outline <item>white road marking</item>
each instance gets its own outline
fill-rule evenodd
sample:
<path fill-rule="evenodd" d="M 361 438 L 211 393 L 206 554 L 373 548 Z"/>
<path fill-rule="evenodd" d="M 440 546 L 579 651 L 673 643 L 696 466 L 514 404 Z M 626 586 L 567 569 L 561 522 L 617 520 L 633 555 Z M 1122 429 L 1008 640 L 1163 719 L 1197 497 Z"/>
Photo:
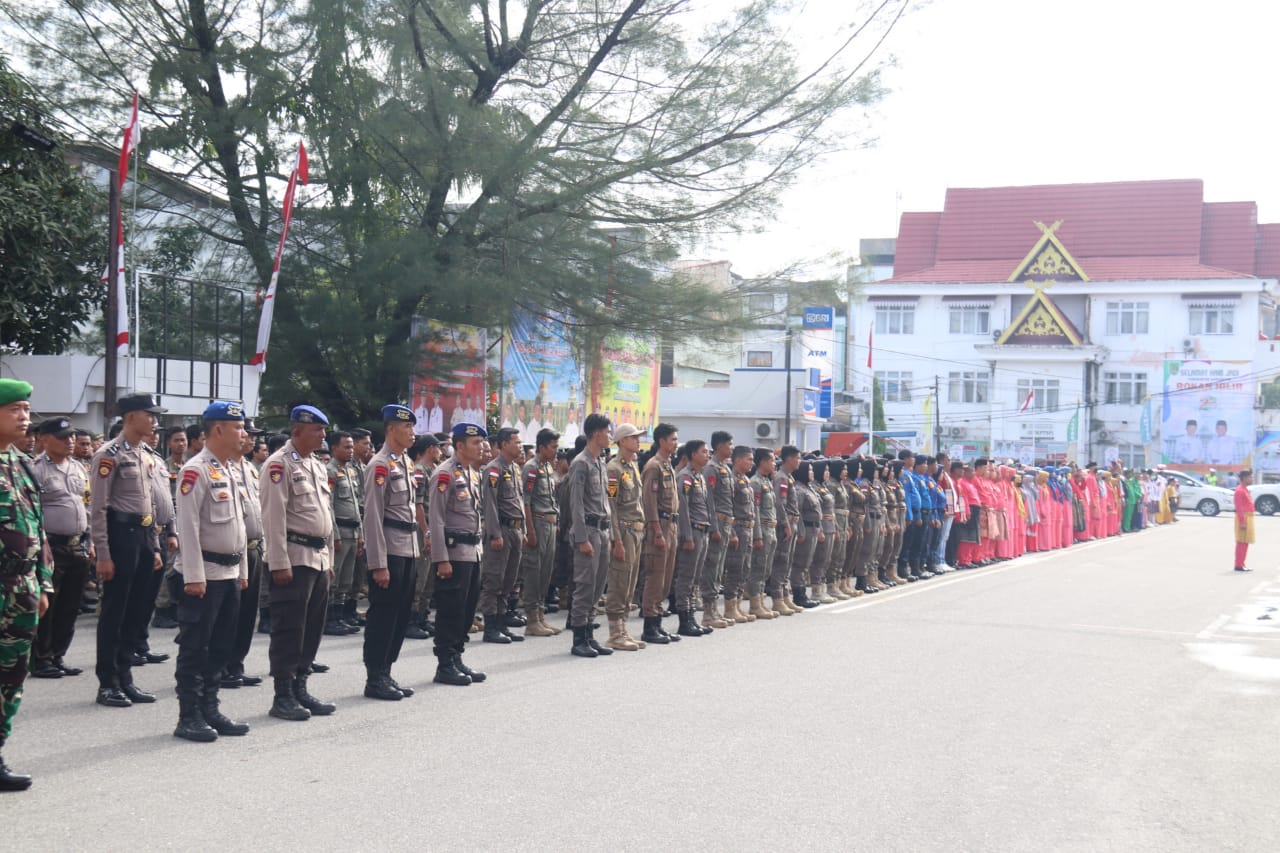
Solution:
<path fill-rule="evenodd" d="M 1199 639 L 1208 639 L 1218 632 L 1221 628 L 1228 624 L 1231 620 L 1230 614 L 1222 614 L 1212 622 L 1204 629 L 1195 635 Z"/>

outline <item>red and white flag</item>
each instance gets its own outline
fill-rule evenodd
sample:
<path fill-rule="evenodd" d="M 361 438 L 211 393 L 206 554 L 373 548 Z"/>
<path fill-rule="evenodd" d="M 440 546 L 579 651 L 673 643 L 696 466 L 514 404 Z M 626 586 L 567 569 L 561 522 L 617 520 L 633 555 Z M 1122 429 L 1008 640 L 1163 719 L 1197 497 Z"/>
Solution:
<path fill-rule="evenodd" d="M 265 294 L 259 291 L 261 310 L 255 355 L 251 358 L 251 364 L 257 365 L 260 373 L 265 372 L 266 366 L 266 355 L 269 343 L 274 306 L 282 253 L 292 217 L 296 190 L 298 183 L 306 184 L 308 180 L 308 161 L 304 145 L 300 142 L 294 168 L 290 176 L 283 204 L 282 229 L 274 261 L 272 274 Z"/>
<path fill-rule="evenodd" d="M 117 244 L 117 262 L 113 280 L 109 269 L 106 277 L 116 289 L 117 316 L 116 321 L 116 344 L 118 356 L 127 356 L 129 352 L 130 336 L 128 303 L 125 270 L 123 216 L 122 211 L 115 225 Z M 123 132 L 123 139 L 118 164 L 117 175 L 118 189 L 122 192 L 128 177 L 129 162 L 140 140 L 140 129 L 138 111 L 138 93 L 134 91 L 129 121 Z"/>
<path fill-rule="evenodd" d="M 871 369 L 873 360 L 873 343 L 874 321 L 869 328 L 868 339 L 867 369 Z"/>
<path fill-rule="evenodd" d="M 1026 412 L 1030 407 L 1034 399 L 1034 390 L 1029 391 L 1018 412 Z"/>

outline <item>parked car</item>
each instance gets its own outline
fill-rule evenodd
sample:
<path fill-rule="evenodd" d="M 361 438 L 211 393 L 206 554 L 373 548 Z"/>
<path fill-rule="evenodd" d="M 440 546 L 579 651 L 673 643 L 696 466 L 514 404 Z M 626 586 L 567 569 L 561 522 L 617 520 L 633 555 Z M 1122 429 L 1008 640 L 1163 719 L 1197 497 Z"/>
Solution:
<path fill-rule="evenodd" d="M 1255 503 L 1255 509 L 1259 514 L 1268 516 L 1280 513 L 1280 482 L 1270 484 L 1258 484 L 1249 486 L 1248 490 Z"/>
<path fill-rule="evenodd" d="M 1233 492 L 1225 488 L 1208 485 L 1194 475 L 1185 472 L 1165 469 L 1162 473 L 1168 478 L 1174 479 L 1178 482 L 1180 491 L 1180 509 L 1198 511 L 1204 516 L 1213 517 L 1224 511 L 1234 512 Z M 1277 509 L 1280 509 L 1280 498 L 1278 498 Z"/>

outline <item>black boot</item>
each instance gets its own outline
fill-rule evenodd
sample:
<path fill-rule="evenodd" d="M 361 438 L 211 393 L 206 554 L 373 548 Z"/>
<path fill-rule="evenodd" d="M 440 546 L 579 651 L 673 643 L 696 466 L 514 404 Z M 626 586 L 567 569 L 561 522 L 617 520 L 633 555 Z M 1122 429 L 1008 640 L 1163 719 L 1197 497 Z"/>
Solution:
<path fill-rule="evenodd" d="M 27 790 L 32 785 L 32 776 L 14 773 L 9 769 L 0 755 L 0 791 L 20 791 Z M 3 749 L 4 737 L 0 735 L 0 749 Z"/>
<path fill-rule="evenodd" d="M 193 690 L 180 690 L 178 696 L 179 700 L 180 714 L 178 723 L 173 736 L 197 742 L 212 742 L 218 740 L 218 734 L 206 721 L 201 710 L 199 695 Z"/>
<path fill-rule="evenodd" d="M 414 639 L 416 640 L 429 639 L 431 635 L 424 631 L 422 625 L 423 617 L 415 611 L 411 616 L 405 632 L 405 639 Z"/>
<path fill-rule="evenodd" d="M 807 596 L 806 587 L 802 586 L 793 586 L 793 601 L 798 605 L 807 609 L 811 609 L 819 606 L 819 602 L 812 599 Z"/>
<path fill-rule="evenodd" d="M 349 633 L 349 629 L 344 623 L 340 622 L 339 613 L 339 606 L 331 604 L 327 609 L 326 622 L 322 633 L 327 636 L 344 636 Z"/>
<path fill-rule="evenodd" d="M 403 695 L 404 698 L 411 698 L 415 693 L 413 688 L 402 686 L 392 677 L 389 666 L 384 666 L 382 670 L 382 674 L 389 684 Z"/>
<path fill-rule="evenodd" d="M 271 634 L 271 621 L 269 608 L 263 606 L 259 611 L 258 633 Z"/>
<path fill-rule="evenodd" d="M 613 654 L 613 650 L 599 644 L 594 638 L 595 626 L 588 626 L 586 630 L 587 641 L 590 647 L 600 656 L 607 656 Z"/>
<path fill-rule="evenodd" d="M 685 610 L 678 612 L 679 623 L 677 633 L 679 636 L 690 637 L 701 637 L 704 633 L 701 627 L 696 622 L 693 615 L 690 611 Z"/>
<path fill-rule="evenodd" d="M 307 689 L 308 674 L 295 677 L 292 684 L 294 695 L 298 702 L 314 716 L 327 716 L 336 712 L 336 706 L 330 703 L 322 702 L 310 694 Z"/>
<path fill-rule="evenodd" d="M 151 623 L 151 627 L 159 629 L 170 629 L 179 627 L 175 618 L 176 612 L 176 608 L 172 606 L 156 609 Z"/>
<path fill-rule="evenodd" d="M 523 615 L 518 611 L 517 606 L 518 602 L 514 599 L 509 599 L 507 611 L 503 616 L 505 626 L 508 628 L 521 628 L 526 627 L 527 621 Z"/>
<path fill-rule="evenodd" d="M 662 620 L 667 616 L 673 614 L 665 613 L 657 618 L 656 627 L 659 633 L 666 637 L 670 643 L 679 642 L 681 639 L 678 633 L 674 634 L 668 632 L 662 624 Z"/>
<path fill-rule="evenodd" d="M 348 633 L 352 634 L 359 633 L 361 627 L 357 611 L 357 601 L 352 597 L 341 606 L 341 620 L 347 627 Z"/>
<path fill-rule="evenodd" d="M 598 657 L 599 653 L 591 644 L 589 640 L 589 633 L 591 629 L 587 626 L 572 628 L 574 640 L 571 650 L 571 654 L 582 657 L 593 658 Z"/>
<path fill-rule="evenodd" d="M 559 613 L 559 598 L 553 586 L 548 592 L 544 599 L 544 613 L 551 614 Z"/>
<path fill-rule="evenodd" d="M 286 677 L 276 677 L 274 681 L 275 693 L 273 704 L 269 711 L 269 715 L 281 719 L 295 721 L 305 721 L 311 717 L 311 712 L 299 703 L 293 691 L 293 679 Z"/>
<path fill-rule="evenodd" d="M 459 653 L 453 655 L 454 664 L 457 669 L 471 678 L 472 683 L 482 683 L 486 681 L 487 677 L 485 673 L 471 669 L 463 660 L 462 655 Z"/>
<path fill-rule="evenodd" d="M 509 635 L 504 630 L 503 620 L 501 616 L 496 614 L 491 615 L 487 614 L 484 617 L 484 627 L 482 641 L 487 643 L 506 644 L 511 644 L 513 641 Z"/>
<path fill-rule="evenodd" d="M 437 670 L 433 681 L 437 683 L 456 686 L 467 686 L 472 684 L 472 679 L 458 668 L 453 655 L 449 654 L 443 654 L 438 657 Z"/>
<path fill-rule="evenodd" d="M 660 618 L 647 616 L 643 618 L 643 631 L 640 639 L 647 644 L 668 644 L 671 639 L 660 630 Z"/>
<path fill-rule="evenodd" d="M 232 720 L 224 715 L 220 710 L 217 688 L 206 687 L 200 706 L 202 710 L 205 722 L 220 736 L 244 736 L 250 729 L 248 724 Z"/>
<path fill-rule="evenodd" d="M 388 676 L 386 676 L 380 668 L 368 667 L 366 683 L 364 690 L 364 696 L 368 698 L 389 701 L 400 701 L 403 697 L 403 693 L 392 685 Z"/>

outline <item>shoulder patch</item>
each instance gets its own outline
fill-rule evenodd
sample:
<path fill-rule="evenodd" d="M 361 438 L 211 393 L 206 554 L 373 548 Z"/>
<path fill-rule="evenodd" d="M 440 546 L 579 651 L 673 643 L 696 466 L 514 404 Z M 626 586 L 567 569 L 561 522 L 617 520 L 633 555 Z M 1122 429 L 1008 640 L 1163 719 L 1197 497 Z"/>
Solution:
<path fill-rule="evenodd" d="M 388 466 L 382 463 L 378 463 L 374 469 L 374 481 L 376 485 L 380 486 L 384 485 L 389 471 Z"/>
<path fill-rule="evenodd" d="M 278 484 L 282 481 L 284 473 L 284 466 L 280 463 L 271 463 L 268 470 L 270 482 Z"/>
<path fill-rule="evenodd" d="M 537 469 L 531 469 L 527 472 L 525 484 L 527 490 L 531 491 L 535 488 L 539 475 Z"/>
<path fill-rule="evenodd" d="M 691 489 L 693 485 L 693 480 L 691 476 L 685 475 L 682 479 L 682 484 L 684 493 L 688 493 Z"/>
<path fill-rule="evenodd" d="M 199 471 L 196 469 L 186 469 L 182 475 L 180 488 L 180 492 L 184 495 L 189 494 L 199 478 Z"/>
<path fill-rule="evenodd" d="M 487 476 L 490 487 L 495 487 L 499 480 L 499 474 L 497 469 L 489 469 L 487 472 Z"/>
<path fill-rule="evenodd" d="M 103 478 L 107 478 L 110 474 L 114 465 L 114 460 L 104 457 L 99 461 L 98 472 L 99 477 Z"/>

